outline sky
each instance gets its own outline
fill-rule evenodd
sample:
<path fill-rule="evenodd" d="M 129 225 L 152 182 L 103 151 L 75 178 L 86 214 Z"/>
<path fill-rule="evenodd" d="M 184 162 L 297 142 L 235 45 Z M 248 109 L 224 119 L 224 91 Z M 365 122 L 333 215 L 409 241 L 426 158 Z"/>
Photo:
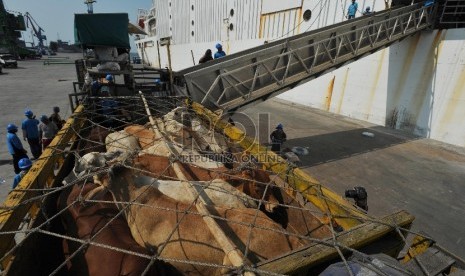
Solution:
<path fill-rule="evenodd" d="M 87 13 L 87 5 L 84 4 L 84 0 L 3 0 L 6 10 L 23 13 L 29 12 L 40 27 L 46 31 L 44 33 L 47 37 L 47 46 L 50 41 L 55 41 L 59 38 L 64 41 L 68 41 L 74 44 L 74 13 Z M 136 23 L 137 10 L 140 8 L 147 9 L 151 7 L 152 0 L 98 0 L 94 5 L 94 13 L 102 13 L 123 12 L 128 13 L 130 22 Z M 22 32 L 23 38 L 27 43 L 32 41 L 30 30 Z M 136 51 L 133 39 L 131 37 L 131 51 Z"/>

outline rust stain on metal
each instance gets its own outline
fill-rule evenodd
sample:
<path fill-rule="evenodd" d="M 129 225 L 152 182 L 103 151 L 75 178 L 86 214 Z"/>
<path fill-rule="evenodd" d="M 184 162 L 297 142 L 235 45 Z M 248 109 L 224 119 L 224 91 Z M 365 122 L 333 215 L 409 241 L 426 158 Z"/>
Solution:
<path fill-rule="evenodd" d="M 370 92 L 370 97 L 368 101 L 367 107 L 366 118 L 368 120 L 372 111 L 373 107 L 373 104 L 376 92 L 377 86 L 378 88 L 379 81 L 383 67 L 384 61 L 386 54 L 386 49 L 383 49 L 381 55 L 381 59 L 379 63 L 378 64 L 377 69 Z"/>
<path fill-rule="evenodd" d="M 440 133 L 446 133 L 448 128 L 452 127 L 451 124 L 455 121 L 459 121 L 463 119 L 455 114 L 459 111 L 461 111 L 462 105 L 465 100 L 465 70 L 462 70 L 457 81 L 454 86 L 451 97 L 449 99 L 447 104 L 443 115 L 439 124 Z"/>
<path fill-rule="evenodd" d="M 297 22 L 299 22 L 299 21 L 302 17 L 302 5 L 298 10 L 298 15 Z M 300 34 L 300 26 L 303 24 L 298 24 L 297 34 Z M 294 32 L 293 34 L 295 34 Z"/>
<path fill-rule="evenodd" d="M 330 108 L 333 92 L 334 88 L 335 76 L 333 76 L 333 77 L 329 83 L 327 90 L 325 102 L 325 110 L 328 111 L 330 110 Z"/>
<path fill-rule="evenodd" d="M 342 89 L 341 95 L 339 99 L 339 103 L 338 104 L 336 113 L 339 114 L 340 114 L 342 107 L 345 92 L 348 79 L 350 68 L 347 68 L 344 78 L 342 86 L 343 86 Z"/>
<path fill-rule="evenodd" d="M 412 37 L 412 39 L 405 60 L 404 65 L 399 73 L 400 73 L 399 78 L 399 80 L 394 90 L 393 92 L 392 90 L 393 95 L 392 99 L 393 107 L 397 107 L 400 103 L 400 99 L 406 83 L 408 79 L 410 70 L 412 66 L 412 62 L 415 56 L 415 53 L 419 43 L 420 38 L 421 34 L 417 34 Z"/>
<path fill-rule="evenodd" d="M 264 15 L 261 15 L 260 18 L 260 25 L 259 34 L 259 38 L 263 38 L 264 26 L 264 22 L 265 18 Z"/>
<path fill-rule="evenodd" d="M 442 30 L 439 30 L 436 34 L 434 39 L 428 52 L 426 62 L 422 69 L 417 87 L 411 97 L 411 108 L 410 112 L 417 117 L 413 119 L 416 121 L 419 116 L 421 112 L 422 106 L 429 100 L 433 97 L 433 86 L 432 82 L 434 74 L 436 70 L 437 61 L 441 52 L 442 44 L 441 42 L 444 38 Z M 429 110 L 432 107 L 428 107 Z"/>

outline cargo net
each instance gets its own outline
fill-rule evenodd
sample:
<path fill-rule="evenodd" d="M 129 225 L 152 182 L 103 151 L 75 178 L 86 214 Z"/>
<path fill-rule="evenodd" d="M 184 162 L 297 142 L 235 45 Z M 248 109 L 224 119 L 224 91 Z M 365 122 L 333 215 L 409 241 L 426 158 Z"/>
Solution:
<path fill-rule="evenodd" d="M 369 268 L 381 275 L 408 275 L 406 269 L 393 259 L 382 260 L 384 270 L 376 266 L 380 257 L 369 256 L 350 246 L 350 231 L 345 231 L 338 221 L 356 221 L 361 225 L 375 229 L 386 228 L 402 243 L 410 231 L 391 221 L 373 219 L 347 202 L 338 207 L 347 215 L 335 215 L 328 211 L 339 203 L 327 195 L 319 183 L 293 174 L 295 166 L 265 149 L 264 155 L 277 158 L 264 164 L 260 153 L 252 153 L 241 139 L 233 139 L 216 129 L 212 122 L 194 112 L 185 98 L 142 97 L 87 98 L 83 113 L 74 116 L 82 122 L 71 129 L 78 139 L 74 145 L 69 145 L 69 157 L 74 159 L 57 186 L 38 190 L 41 194 L 21 204 L 34 203 L 42 208 L 33 225 L 27 225 L 16 231 L 5 232 L 0 235 L 16 235 L 16 243 L 1 260 L 12 254 L 17 257 L 10 267 L 10 272 L 41 268 L 49 275 L 165 275 L 191 274 L 195 275 L 238 274 L 280 275 L 304 270 L 313 275 L 318 274 L 330 264 L 340 262 L 336 267 L 342 275 L 356 275 L 359 268 Z M 306 188 L 297 187 L 291 183 L 306 183 Z M 316 207 L 311 197 L 317 198 L 321 206 Z M 28 241 L 34 249 L 26 250 Z M 358 247 L 363 241 L 354 244 Z"/>

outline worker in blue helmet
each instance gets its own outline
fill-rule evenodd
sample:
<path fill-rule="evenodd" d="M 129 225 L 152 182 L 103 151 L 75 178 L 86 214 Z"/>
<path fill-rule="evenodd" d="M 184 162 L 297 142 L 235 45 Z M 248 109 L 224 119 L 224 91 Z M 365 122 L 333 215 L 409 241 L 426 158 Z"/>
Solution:
<path fill-rule="evenodd" d="M 114 82 L 114 78 L 113 75 L 109 74 L 107 74 L 105 78 L 108 82 L 109 83 L 113 83 Z"/>
<path fill-rule="evenodd" d="M 367 6 L 364 12 L 363 11 L 363 15 L 370 15 L 372 12 L 370 6 Z"/>
<path fill-rule="evenodd" d="M 287 137 L 286 134 L 283 129 L 283 125 L 280 123 L 279 123 L 276 128 L 270 135 L 270 137 L 272 145 L 271 150 L 278 153 L 281 152 L 281 148 L 282 144 L 286 141 Z"/>
<path fill-rule="evenodd" d="M 21 171 L 16 175 L 13 181 L 12 189 L 15 189 L 18 184 L 19 184 L 21 180 L 27 173 L 32 166 L 32 163 L 30 159 L 26 157 L 27 158 L 23 158 L 18 161 L 18 167 L 19 167 Z"/>
<path fill-rule="evenodd" d="M 216 59 L 221 58 L 227 55 L 226 54 L 223 50 L 222 47 L 223 46 L 219 43 L 217 43 L 216 46 L 217 51 L 214 55 L 215 60 Z"/>
<path fill-rule="evenodd" d="M 24 140 L 28 142 L 32 154 L 35 159 L 39 158 L 42 152 L 39 136 L 39 131 L 38 126 L 40 122 L 36 119 L 32 111 L 28 109 L 24 113 L 27 118 L 22 122 L 22 126 L 23 136 Z"/>
<path fill-rule="evenodd" d="M 16 134 L 18 130 L 17 126 L 13 124 L 8 124 L 7 128 L 7 147 L 10 154 L 12 155 L 13 161 L 14 170 L 15 174 L 17 174 L 21 171 L 19 167 L 18 168 L 18 163 L 20 159 L 27 157 L 27 152 L 24 148 L 19 137 Z"/>

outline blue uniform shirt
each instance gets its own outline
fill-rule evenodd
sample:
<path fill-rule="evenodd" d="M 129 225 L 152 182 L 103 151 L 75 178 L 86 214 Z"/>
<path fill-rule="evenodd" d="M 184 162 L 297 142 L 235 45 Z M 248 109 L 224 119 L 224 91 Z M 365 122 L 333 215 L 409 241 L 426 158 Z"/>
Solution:
<path fill-rule="evenodd" d="M 7 133 L 7 145 L 9 153 L 13 155 L 14 153 L 15 155 L 15 148 L 18 150 L 24 150 L 21 141 L 17 135 L 13 133 Z"/>
<path fill-rule="evenodd" d="M 214 58 L 216 59 L 226 56 L 226 53 L 223 51 L 218 51 L 214 54 Z"/>
<path fill-rule="evenodd" d="M 28 119 L 30 118 L 26 119 L 22 122 L 22 129 L 26 131 L 27 135 L 26 138 L 31 139 L 38 139 L 39 137 L 39 132 L 38 128 L 39 122 L 37 119 Z"/>
<path fill-rule="evenodd" d="M 355 16 L 356 12 L 358 9 L 358 3 L 354 2 L 356 3 L 353 3 L 349 6 L 348 11 L 348 15 L 351 16 Z"/>
<path fill-rule="evenodd" d="M 24 170 L 22 171 L 18 174 L 15 177 L 13 182 L 12 189 L 15 189 L 16 187 L 20 182 L 24 175 L 26 175 L 27 171 L 28 170 Z"/>

